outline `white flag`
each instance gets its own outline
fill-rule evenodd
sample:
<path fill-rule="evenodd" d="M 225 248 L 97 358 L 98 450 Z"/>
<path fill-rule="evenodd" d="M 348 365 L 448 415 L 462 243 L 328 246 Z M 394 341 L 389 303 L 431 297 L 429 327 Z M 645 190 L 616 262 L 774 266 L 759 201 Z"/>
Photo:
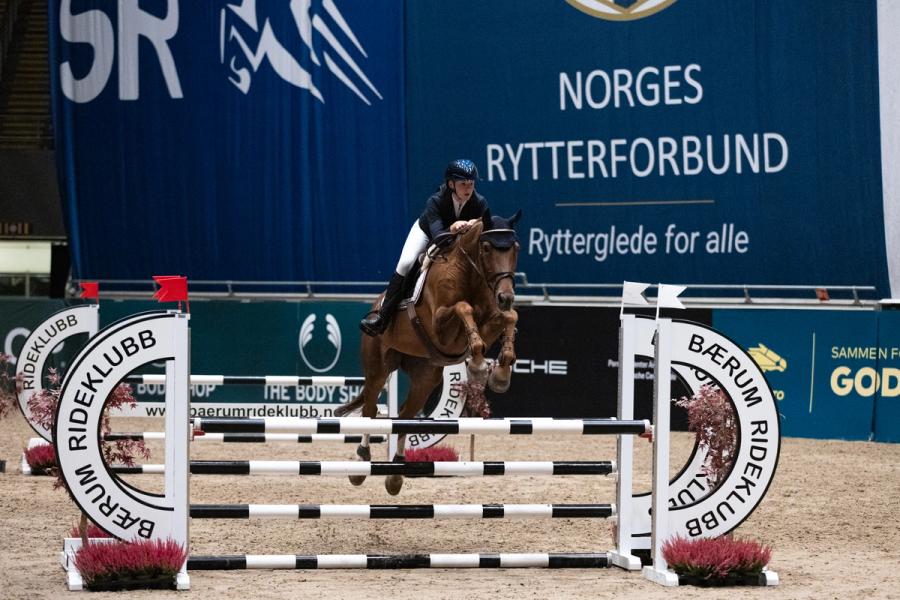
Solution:
<path fill-rule="evenodd" d="M 634 282 L 624 281 L 623 284 L 622 301 L 623 305 L 647 305 L 649 304 L 647 300 L 644 296 L 644 291 L 648 288 L 650 284 Z"/>
<path fill-rule="evenodd" d="M 676 285 L 670 285 L 658 284 L 657 308 L 673 308 L 684 309 L 684 306 L 678 297 L 686 288 L 686 286 Z"/>

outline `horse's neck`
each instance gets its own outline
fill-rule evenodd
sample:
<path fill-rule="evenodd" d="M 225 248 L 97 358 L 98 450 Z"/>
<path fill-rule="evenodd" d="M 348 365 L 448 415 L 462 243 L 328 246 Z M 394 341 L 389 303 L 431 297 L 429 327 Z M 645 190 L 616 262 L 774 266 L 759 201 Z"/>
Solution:
<path fill-rule="evenodd" d="M 431 304 L 435 306 L 448 306 L 462 300 L 469 302 L 480 314 L 491 313 L 494 307 L 491 294 L 483 273 L 480 255 L 480 234 L 482 228 L 480 222 L 464 234 L 460 235 L 452 248 L 447 253 L 444 260 L 436 262 L 431 266 L 429 278 L 432 282 L 425 287 L 430 288 Z"/>
<path fill-rule="evenodd" d="M 450 257 L 448 267 L 456 279 L 458 288 L 458 294 L 460 298 L 468 301 L 475 306 L 489 311 L 492 297 L 484 275 L 479 252 L 479 247 L 476 241 L 473 249 L 462 246 L 455 248 Z"/>

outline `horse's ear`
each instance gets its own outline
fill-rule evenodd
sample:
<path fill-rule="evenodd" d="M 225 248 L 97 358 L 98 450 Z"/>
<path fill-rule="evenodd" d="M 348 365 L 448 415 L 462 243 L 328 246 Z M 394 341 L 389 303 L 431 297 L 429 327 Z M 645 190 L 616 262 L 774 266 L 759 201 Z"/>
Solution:
<path fill-rule="evenodd" d="M 514 228 L 516 224 L 520 219 L 522 215 L 522 211 L 523 210 L 519 209 L 508 219 L 510 228 Z"/>

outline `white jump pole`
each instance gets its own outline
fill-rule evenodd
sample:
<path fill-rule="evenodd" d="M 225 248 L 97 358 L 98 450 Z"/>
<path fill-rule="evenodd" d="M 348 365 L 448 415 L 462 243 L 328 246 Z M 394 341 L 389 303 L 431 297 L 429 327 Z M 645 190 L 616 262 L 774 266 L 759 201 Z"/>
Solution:
<path fill-rule="evenodd" d="M 186 552 L 190 552 L 189 539 L 189 506 L 180 501 L 180 497 L 189 498 L 190 472 L 189 463 L 192 428 L 190 422 L 190 331 L 188 327 L 188 315 L 183 315 L 175 329 L 175 359 L 166 362 L 166 406 L 165 429 L 167 433 L 167 441 L 165 445 L 165 460 L 167 465 L 173 465 L 172 469 L 166 469 L 165 478 L 165 495 L 167 502 L 173 506 L 175 512 L 171 537 L 183 547 Z M 182 565 L 176 577 L 176 589 L 181 590 L 190 589 L 190 580 L 187 570 L 187 561 Z"/>
<path fill-rule="evenodd" d="M 632 554 L 632 529 L 633 458 L 634 436 L 630 434 L 620 434 L 617 440 L 617 463 L 619 467 L 616 490 L 617 521 L 616 526 L 616 548 L 610 554 L 611 564 L 629 570 L 641 570 L 641 560 Z M 637 324 L 635 315 L 623 314 L 621 320 L 619 338 L 618 410 L 617 415 L 618 420 L 630 420 L 634 418 L 634 382 Z"/>
<path fill-rule="evenodd" d="M 395 371 L 389 376 L 388 383 L 388 395 L 387 402 L 389 418 L 397 418 L 399 414 L 398 399 L 398 383 L 399 371 Z M 396 453 L 398 446 L 398 434 L 392 434 L 389 438 L 388 444 L 387 461 L 392 460 Z"/>
<path fill-rule="evenodd" d="M 678 586 L 678 576 L 667 568 L 667 563 L 663 556 L 662 547 L 668 536 L 669 509 L 668 504 L 670 437 L 671 367 L 671 341 L 673 333 L 671 319 L 657 319 L 656 327 L 654 395 L 654 431 L 651 516 L 651 556 L 653 564 L 642 569 L 644 577 L 656 583 L 666 586 Z"/>

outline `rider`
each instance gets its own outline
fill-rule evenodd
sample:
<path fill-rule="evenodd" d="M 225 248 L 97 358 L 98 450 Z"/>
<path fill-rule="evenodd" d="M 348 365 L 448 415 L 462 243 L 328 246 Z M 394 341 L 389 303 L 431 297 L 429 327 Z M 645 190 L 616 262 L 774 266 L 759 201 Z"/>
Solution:
<path fill-rule="evenodd" d="M 401 298 L 405 278 L 418 257 L 439 234 L 448 232 L 453 234 L 462 233 L 484 217 L 487 224 L 491 222 L 490 210 L 484 197 L 475 192 L 475 181 L 479 176 L 473 160 L 459 159 L 451 162 L 445 169 L 444 182 L 435 194 L 428 199 L 424 211 L 410 230 L 394 273 L 389 283 L 379 310 L 371 312 L 360 323 L 360 327 L 365 334 L 372 336 L 380 335 L 387 328 Z"/>

